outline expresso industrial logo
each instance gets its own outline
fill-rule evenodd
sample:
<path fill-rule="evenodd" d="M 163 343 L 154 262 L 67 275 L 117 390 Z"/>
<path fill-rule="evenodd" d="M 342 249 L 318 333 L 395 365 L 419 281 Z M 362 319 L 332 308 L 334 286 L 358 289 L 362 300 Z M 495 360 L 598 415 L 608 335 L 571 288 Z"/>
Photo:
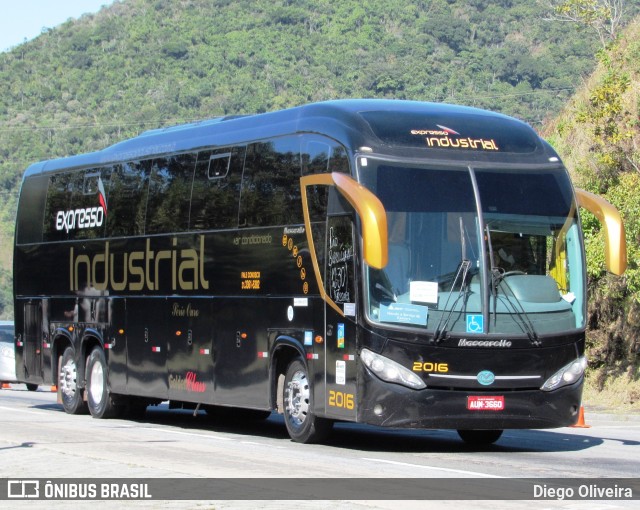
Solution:
<path fill-rule="evenodd" d="M 73 246 L 69 250 L 69 286 L 71 291 L 76 292 L 86 288 L 90 288 L 99 291 L 168 291 L 209 290 L 209 281 L 205 275 L 205 238 L 201 235 L 195 247 L 179 248 L 177 236 L 171 239 L 171 247 L 160 250 L 155 249 L 150 238 L 146 239 L 144 249 L 129 251 L 113 251 L 109 240 L 104 243 L 104 248 L 98 251 L 87 252 Z M 164 280 L 165 288 L 160 287 Z"/>
<path fill-rule="evenodd" d="M 107 205 L 105 189 L 101 178 L 98 178 L 97 185 L 98 189 L 97 194 L 99 205 L 90 207 L 62 210 L 57 211 L 55 219 L 56 230 L 61 231 L 63 230 L 67 232 L 79 229 L 93 228 L 102 226 L 107 215 Z"/>
<path fill-rule="evenodd" d="M 500 150 L 495 140 L 491 139 L 467 137 L 452 129 L 442 125 L 436 125 L 437 129 L 411 129 L 410 134 L 416 136 L 424 136 L 427 147 L 432 148 L 458 149 L 469 150 L 498 151 Z"/>

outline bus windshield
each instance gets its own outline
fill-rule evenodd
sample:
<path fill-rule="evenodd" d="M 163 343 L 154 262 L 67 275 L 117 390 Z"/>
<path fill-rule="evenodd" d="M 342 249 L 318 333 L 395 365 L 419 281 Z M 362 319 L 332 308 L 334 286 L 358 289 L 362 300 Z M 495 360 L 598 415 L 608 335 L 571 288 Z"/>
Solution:
<path fill-rule="evenodd" d="M 536 344 L 539 335 L 563 332 L 582 327 L 584 322 L 584 268 L 577 211 L 568 176 L 563 168 L 527 169 L 495 169 L 464 167 L 433 167 L 368 157 L 359 159 L 360 181 L 379 197 L 387 212 L 389 261 L 383 269 L 368 268 L 366 282 L 368 319 L 384 327 L 404 327 L 426 329 L 439 338 L 451 335 L 495 334 L 528 337 Z"/>

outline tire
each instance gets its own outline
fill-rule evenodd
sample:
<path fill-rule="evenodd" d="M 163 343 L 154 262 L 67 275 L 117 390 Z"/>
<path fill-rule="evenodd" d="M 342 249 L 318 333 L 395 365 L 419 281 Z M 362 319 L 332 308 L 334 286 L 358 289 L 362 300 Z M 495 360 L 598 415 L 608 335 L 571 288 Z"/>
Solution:
<path fill-rule="evenodd" d="M 71 414 L 86 414 L 87 410 L 87 406 L 83 399 L 83 392 L 79 385 L 79 375 L 78 366 L 75 359 L 75 350 L 71 347 L 67 347 L 63 353 L 58 381 L 58 390 L 63 407 L 66 413 Z"/>
<path fill-rule="evenodd" d="M 27 390 L 31 392 L 33 392 L 38 390 L 39 385 L 35 383 L 26 383 Z"/>
<path fill-rule="evenodd" d="M 285 377 L 283 388 L 284 419 L 288 433 L 292 440 L 301 443 L 315 443 L 323 440 L 330 434 L 333 424 L 331 420 L 317 417 L 313 413 L 313 392 L 306 367 L 301 360 L 297 359 L 289 364 Z"/>
<path fill-rule="evenodd" d="M 120 410 L 111 395 L 108 388 L 108 370 L 104 353 L 100 347 L 95 347 L 92 351 L 88 359 L 87 366 L 87 376 L 86 381 L 87 401 L 89 412 L 95 418 L 110 418 L 116 416 Z"/>
<path fill-rule="evenodd" d="M 495 443 L 501 436 L 504 430 L 457 430 L 458 434 L 465 443 L 476 446 L 489 445 Z"/>

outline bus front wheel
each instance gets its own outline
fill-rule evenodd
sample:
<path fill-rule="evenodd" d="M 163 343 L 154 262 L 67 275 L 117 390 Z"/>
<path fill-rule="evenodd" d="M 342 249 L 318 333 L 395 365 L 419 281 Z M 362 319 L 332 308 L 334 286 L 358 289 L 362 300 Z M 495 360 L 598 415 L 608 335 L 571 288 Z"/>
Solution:
<path fill-rule="evenodd" d="M 82 391 L 79 385 L 79 376 L 78 367 L 75 358 L 75 350 L 71 347 L 67 347 L 63 353 L 60 367 L 58 391 L 59 391 L 63 407 L 66 413 L 71 414 L 85 414 L 87 409 L 86 404 L 83 400 Z"/>
<path fill-rule="evenodd" d="M 89 411 L 94 418 L 109 418 L 115 416 L 118 410 L 108 389 L 107 370 L 108 372 L 105 356 L 103 350 L 99 347 L 95 347 L 92 351 L 88 359 L 87 366 L 87 400 Z"/>
<path fill-rule="evenodd" d="M 284 417 L 287 430 L 290 436 L 294 441 L 302 443 L 312 443 L 319 442 L 326 438 L 332 429 L 333 421 L 317 417 L 313 412 L 313 403 L 312 386 L 308 376 L 306 367 L 301 360 L 297 359 L 290 363 L 286 371 L 283 390 Z"/>

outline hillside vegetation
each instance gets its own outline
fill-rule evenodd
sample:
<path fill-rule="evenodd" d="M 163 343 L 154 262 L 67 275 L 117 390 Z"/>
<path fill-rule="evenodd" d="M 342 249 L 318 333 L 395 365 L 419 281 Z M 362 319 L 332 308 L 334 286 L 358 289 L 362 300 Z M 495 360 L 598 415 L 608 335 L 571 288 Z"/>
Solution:
<path fill-rule="evenodd" d="M 640 141 L 640 20 L 636 19 L 617 42 L 598 54 L 599 65 L 590 79 L 569 103 L 560 116 L 547 126 L 543 133 L 558 149 L 578 186 L 602 195 L 618 208 L 625 222 L 629 267 L 623 277 L 614 277 L 604 271 L 603 238 L 599 223 L 593 216 L 582 211 L 583 227 L 585 231 L 590 295 L 588 315 L 588 343 L 592 382 L 597 390 L 613 386 L 617 395 L 617 403 L 640 409 Z"/>
<path fill-rule="evenodd" d="M 18 187 L 24 169 L 34 161 L 97 150 L 147 129 L 226 114 L 257 113 L 325 99 L 353 97 L 379 97 L 450 102 L 488 108 L 521 118 L 542 130 L 546 119 L 555 119 L 544 131 L 566 160 L 580 186 L 604 194 L 622 210 L 627 224 L 631 271 L 621 279 L 604 274 L 599 226 L 588 214 L 583 215 L 587 236 L 591 301 L 589 313 L 590 356 L 599 388 L 605 386 L 610 375 L 624 374 L 627 381 L 638 381 L 640 274 L 637 267 L 640 220 L 638 138 L 638 23 L 632 24 L 620 43 L 594 57 L 601 44 L 596 35 L 567 24 L 543 20 L 543 3 L 526 0 L 254 0 L 121 0 L 98 12 L 47 30 L 34 40 L 0 54 L 0 317 L 11 317 L 11 251 Z M 639 13 L 638 1 L 627 5 L 627 16 Z"/>

